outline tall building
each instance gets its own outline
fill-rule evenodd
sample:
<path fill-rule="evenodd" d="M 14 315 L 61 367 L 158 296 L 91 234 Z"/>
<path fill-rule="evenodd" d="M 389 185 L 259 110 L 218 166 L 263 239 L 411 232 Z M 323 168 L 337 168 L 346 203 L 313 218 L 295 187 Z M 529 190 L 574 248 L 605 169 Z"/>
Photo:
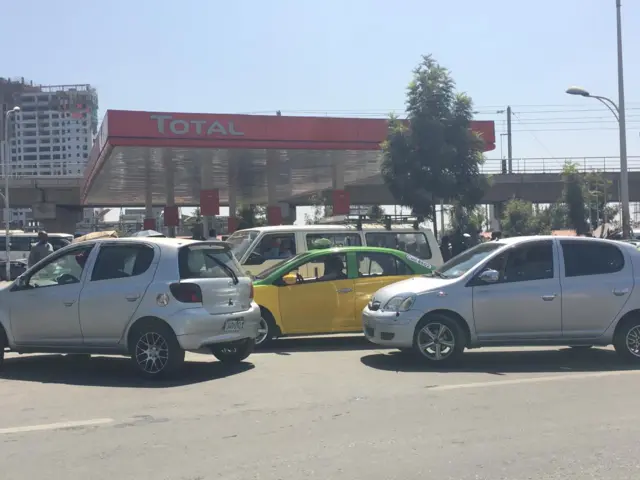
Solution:
<path fill-rule="evenodd" d="M 15 106 L 21 108 L 18 113 L 11 115 L 10 133 L 10 167 L 12 176 L 70 176 L 79 177 L 83 176 L 93 139 L 98 130 L 98 99 L 96 90 L 87 84 L 77 85 L 36 86 L 22 82 L 22 87 L 14 83 L 11 89 L 6 85 L 4 91 L 4 111 Z M 12 222 L 17 226 L 30 224 L 30 209 L 15 209 L 12 213 Z M 87 210 L 84 217 L 93 215 L 93 210 Z M 2 99 L 2 83 L 0 83 L 0 99 Z M 10 94 L 11 102 L 6 100 Z"/>

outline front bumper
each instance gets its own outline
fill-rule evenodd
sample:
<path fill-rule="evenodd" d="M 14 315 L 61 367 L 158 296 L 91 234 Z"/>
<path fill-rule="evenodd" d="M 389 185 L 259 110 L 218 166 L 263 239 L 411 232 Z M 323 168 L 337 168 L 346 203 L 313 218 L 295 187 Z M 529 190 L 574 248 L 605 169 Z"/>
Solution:
<path fill-rule="evenodd" d="M 248 310 L 227 314 L 213 315 L 202 308 L 186 309 L 176 313 L 170 320 L 177 333 L 177 339 L 181 347 L 185 350 L 196 351 L 215 344 L 225 343 L 257 337 L 261 315 L 259 306 L 253 301 Z M 235 332 L 225 332 L 225 323 L 230 320 L 244 320 L 243 328 Z"/>
<path fill-rule="evenodd" d="M 368 340 L 374 343 L 385 346 L 401 348 L 408 348 L 413 346 L 413 338 L 416 325 L 423 316 L 423 312 L 415 310 L 410 310 L 406 312 L 402 312 L 398 315 L 394 312 L 372 311 L 366 306 L 362 313 L 362 321 L 364 334 Z"/>

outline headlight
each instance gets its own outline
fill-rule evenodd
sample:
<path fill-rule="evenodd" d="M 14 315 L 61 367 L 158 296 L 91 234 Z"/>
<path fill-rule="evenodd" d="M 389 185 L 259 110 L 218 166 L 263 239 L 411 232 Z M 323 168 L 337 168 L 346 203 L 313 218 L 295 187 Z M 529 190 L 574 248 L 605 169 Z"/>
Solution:
<path fill-rule="evenodd" d="M 390 299 L 384 306 L 383 310 L 387 311 L 404 312 L 409 310 L 413 305 L 416 299 L 416 295 L 411 295 L 407 296 L 403 295 L 401 296 L 396 296 Z"/>

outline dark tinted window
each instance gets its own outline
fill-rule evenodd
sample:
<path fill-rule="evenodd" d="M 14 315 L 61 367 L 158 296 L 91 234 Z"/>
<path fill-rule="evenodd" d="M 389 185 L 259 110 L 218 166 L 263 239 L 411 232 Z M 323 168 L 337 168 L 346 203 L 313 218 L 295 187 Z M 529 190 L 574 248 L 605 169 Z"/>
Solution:
<path fill-rule="evenodd" d="M 624 266 L 624 257 L 621 251 L 615 246 L 610 244 L 598 242 L 576 241 L 561 241 L 562 249 L 564 258 L 565 276 L 570 277 L 613 273 L 622 270 Z"/>
<path fill-rule="evenodd" d="M 98 281 L 111 279 L 126 278 L 143 274 L 149 269 L 154 257 L 154 252 L 153 248 L 142 245 L 114 245 L 101 247 L 91 277 L 91 281 Z"/>
<path fill-rule="evenodd" d="M 432 258 L 432 253 L 424 233 L 418 231 L 414 232 L 400 233 L 391 232 L 374 232 L 366 233 L 366 240 L 367 246 L 390 248 L 404 251 L 419 258 L 426 260 Z"/>
<path fill-rule="evenodd" d="M 504 281 L 508 282 L 529 281 L 553 278 L 554 274 L 553 265 L 553 245 L 551 241 L 545 241 L 528 244 L 511 249 L 508 253 L 506 264 L 504 268 Z"/>
<path fill-rule="evenodd" d="M 239 277 L 246 276 L 246 274 L 242 273 L 240 265 L 229 248 L 225 245 L 215 245 L 203 243 L 204 244 L 195 244 L 181 248 L 179 254 L 179 270 L 181 279 L 212 278 L 233 278 L 233 274 Z"/>
<path fill-rule="evenodd" d="M 357 255 L 358 273 L 358 277 L 365 278 L 383 276 L 410 275 L 413 273 L 407 265 L 396 257 L 392 255 L 380 253 L 360 253 Z"/>

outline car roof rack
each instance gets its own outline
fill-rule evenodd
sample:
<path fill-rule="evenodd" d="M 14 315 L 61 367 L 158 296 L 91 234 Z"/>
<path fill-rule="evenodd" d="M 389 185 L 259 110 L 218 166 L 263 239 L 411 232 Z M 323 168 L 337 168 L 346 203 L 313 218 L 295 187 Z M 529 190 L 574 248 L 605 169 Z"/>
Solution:
<path fill-rule="evenodd" d="M 318 224 L 331 225 L 354 225 L 359 230 L 363 230 L 363 224 L 377 224 L 383 226 L 386 230 L 391 230 L 393 225 L 405 224 L 411 224 L 415 231 L 419 229 L 420 224 L 424 222 L 424 217 L 412 215 L 391 215 L 385 214 L 378 218 L 373 218 L 369 215 L 360 214 L 354 215 L 349 214 L 347 215 L 342 215 L 322 218 L 318 220 Z"/>

